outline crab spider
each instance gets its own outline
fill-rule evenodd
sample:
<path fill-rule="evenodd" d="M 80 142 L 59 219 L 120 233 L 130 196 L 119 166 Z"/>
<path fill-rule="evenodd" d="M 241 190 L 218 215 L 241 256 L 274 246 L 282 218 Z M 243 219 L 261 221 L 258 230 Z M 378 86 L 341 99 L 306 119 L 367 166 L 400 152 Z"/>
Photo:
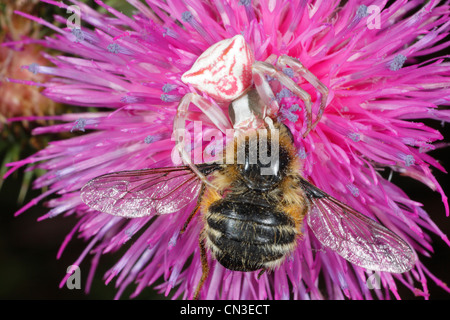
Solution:
<path fill-rule="evenodd" d="M 268 61 L 274 61 L 274 57 L 270 56 L 266 61 L 255 61 L 253 52 L 242 35 L 237 35 L 232 38 L 220 41 L 210 47 L 198 57 L 191 69 L 184 73 L 181 78 L 183 82 L 206 94 L 220 104 L 229 104 L 229 110 L 229 118 L 218 105 L 213 103 L 196 93 L 188 93 L 180 100 L 174 122 L 174 131 L 177 148 L 184 163 L 190 166 L 203 182 L 213 187 L 192 162 L 190 156 L 186 150 L 184 140 L 185 125 L 188 115 L 188 108 L 191 103 L 198 107 L 219 130 L 224 132 L 228 129 L 233 129 L 237 132 L 242 130 L 264 128 L 264 127 L 273 128 L 273 123 L 271 119 L 276 117 L 279 107 L 278 103 L 265 75 L 267 75 L 277 80 L 301 99 L 305 104 L 307 127 L 303 135 L 304 137 L 318 124 L 326 106 L 328 94 L 328 88 L 313 74 L 296 59 L 285 55 L 280 56 L 277 60 L 275 66 Z M 296 73 L 310 83 L 320 93 L 320 107 L 314 122 L 312 120 L 311 96 L 301 88 L 288 76 L 281 71 L 284 67 L 289 67 Z"/>

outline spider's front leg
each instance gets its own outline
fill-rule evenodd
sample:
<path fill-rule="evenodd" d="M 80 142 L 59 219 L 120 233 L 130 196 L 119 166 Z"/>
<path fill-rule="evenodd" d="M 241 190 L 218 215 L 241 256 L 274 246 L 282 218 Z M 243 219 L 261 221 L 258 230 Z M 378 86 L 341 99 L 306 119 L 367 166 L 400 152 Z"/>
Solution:
<path fill-rule="evenodd" d="M 292 70 L 311 84 L 318 92 L 320 96 L 320 106 L 315 120 L 309 128 L 308 126 L 308 130 L 305 135 L 311 130 L 313 130 L 320 120 L 326 107 L 328 96 L 328 88 L 311 72 L 298 60 L 294 58 L 290 57 L 286 55 L 282 55 L 277 62 L 277 67 L 281 70 L 287 66 L 291 68 Z"/>
<path fill-rule="evenodd" d="M 219 107 L 196 93 L 187 93 L 181 100 L 178 106 L 176 115 L 174 121 L 174 132 L 176 144 L 176 147 L 180 155 L 183 162 L 191 168 L 204 183 L 213 188 L 216 189 L 198 169 L 192 161 L 190 153 L 187 152 L 185 147 L 186 125 L 186 121 L 189 117 L 189 113 L 188 109 L 190 104 L 192 103 L 200 109 L 218 129 L 224 133 L 231 128 L 231 126 L 227 117 Z"/>
<path fill-rule="evenodd" d="M 307 116 L 307 129 L 303 136 L 306 136 L 312 128 L 312 122 L 311 99 L 310 95 L 304 90 L 297 85 L 294 81 L 281 71 L 268 62 L 256 61 L 253 66 L 253 74 L 255 86 L 264 102 L 269 106 L 273 106 L 275 98 L 271 88 L 264 75 L 268 75 L 274 78 L 300 98 L 304 103 Z M 273 107 L 267 111 L 267 115 L 273 118 L 276 114 Z M 279 108 L 277 102 L 276 108 Z M 275 111 L 278 112 L 278 109 Z"/>

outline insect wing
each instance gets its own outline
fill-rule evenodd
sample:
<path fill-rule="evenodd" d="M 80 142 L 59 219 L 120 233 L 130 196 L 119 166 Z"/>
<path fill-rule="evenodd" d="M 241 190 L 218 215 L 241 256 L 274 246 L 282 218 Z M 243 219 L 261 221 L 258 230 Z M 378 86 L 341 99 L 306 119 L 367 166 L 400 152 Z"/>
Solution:
<path fill-rule="evenodd" d="M 201 181 L 193 171 L 187 166 L 176 167 L 160 168 L 117 172 L 103 175 L 90 180 L 81 190 L 81 200 L 94 210 L 118 216 L 129 218 L 135 218 L 147 216 L 155 214 L 167 214 L 175 212 L 183 208 L 193 201 L 198 195 L 201 185 Z"/>
<path fill-rule="evenodd" d="M 396 273 L 402 273 L 410 270 L 416 262 L 416 257 L 411 247 L 397 235 L 388 229 L 327 194 L 316 187 L 306 182 L 302 186 L 310 200 L 312 207 L 307 216 L 307 222 L 317 239 L 325 246 L 334 251 L 353 264 L 372 270 Z"/>

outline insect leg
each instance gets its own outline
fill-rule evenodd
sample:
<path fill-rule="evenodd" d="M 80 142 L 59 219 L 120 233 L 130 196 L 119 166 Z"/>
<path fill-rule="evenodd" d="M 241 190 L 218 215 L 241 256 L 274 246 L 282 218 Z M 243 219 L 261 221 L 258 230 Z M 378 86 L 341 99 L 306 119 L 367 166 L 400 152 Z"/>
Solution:
<path fill-rule="evenodd" d="M 209 274 L 209 266 L 208 264 L 206 250 L 204 242 L 205 236 L 204 230 L 203 230 L 200 235 L 199 240 L 199 244 L 201 257 L 202 269 L 202 275 L 193 297 L 194 300 L 198 300 L 200 292 Z"/>
<path fill-rule="evenodd" d="M 283 85 L 293 92 L 296 95 L 304 102 L 307 115 L 307 129 L 303 136 L 306 136 L 312 128 L 312 119 L 311 102 L 311 98 L 309 94 L 304 90 L 297 85 L 291 78 L 279 70 L 269 63 L 260 61 L 256 61 L 253 66 L 253 68 L 263 74 L 266 74 L 276 79 Z M 258 89 L 256 82 L 255 85 Z"/>
<path fill-rule="evenodd" d="M 258 281 L 260 278 L 267 270 L 266 268 L 262 269 L 261 269 L 257 276 Z"/>
<path fill-rule="evenodd" d="M 277 66 L 281 69 L 287 66 L 291 67 L 293 71 L 298 74 L 306 80 L 319 92 L 321 101 L 319 110 L 316 118 L 310 130 L 314 129 L 317 124 L 320 120 L 322 116 L 327 103 L 328 95 L 328 88 L 311 72 L 298 60 L 294 58 L 290 57 L 286 55 L 283 55 L 278 59 Z"/>
<path fill-rule="evenodd" d="M 220 130 L 224 132 L 231 127 L 227 117 L 219 107 L 197 94 L 193 93 L 187 93 L 181 100 L 178 106 L 176 115 L 174 121 L 174 131 L 176 146 L 180 154 L 182 161 L 192 169 L 203 182 L 215 189 L 218 189 L 213 185 L 211 184 L 192 162 L 190 154 L 185 150 L 186 121 L 188 116 L 188 109 L 191 102 L 200 109 L 216 126 Z"/>
<path fill-rule="evenodd" d="M 186 230 L 188 226 L 188 225 L 194 216 L 196 215 L 200 208 L 201 201 L 205 188 L 205 184 L 202 184 L 200 193 L 198 197 L 196 206 L 189 216 L 180 232 L 180 234 L 183 234 Z"/>

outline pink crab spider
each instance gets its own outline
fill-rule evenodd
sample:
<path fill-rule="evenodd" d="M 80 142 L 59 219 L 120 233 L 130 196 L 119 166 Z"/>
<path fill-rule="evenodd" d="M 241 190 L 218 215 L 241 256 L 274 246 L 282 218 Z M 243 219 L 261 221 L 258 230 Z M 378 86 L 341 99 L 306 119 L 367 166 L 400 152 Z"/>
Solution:
<path fill-rule="evenodd" d="M 328 88 L 296 59 L 285 55 L 279 56 L 275 66 L 269 62 L 276 60 L 272 54 L 266 61 L 255 61 L 253 51 L 242 35 L 237 35 L 232 38 L 226 39 L 216 43 L 201 54 L 190 69 L 182 75 L 181 80 L 214 99 L 218 104 L 229 104 L 229 114 L 232 124 L 232 129 L 237 131 L 267 127 L 273 128 L 272 118 L 275 118 L 279 110 L 279 106 L 277 101 L 266 77 L 267 75 L 277 80 L 301 99 L 305 105 L 307 126 L 304 137 L 318 124 L 325 108 L 328 96 Z M 199 108 L 218 129 L 224 133 L 227 129 L 231 129 L 229 119 L 219 106 L 198 94 L 190 92 L 183 97 L 178 106 L 174 122 L 174 130 L 176 146 L 184 163 L 190 166 L 204 183 L 211 185 L 192 162 L 184 144 L 185 123 L 188 117 L 188 107 L 192 103 Z M 286 66 L 290 67 L 293 71 L 310 83 L 320 94 L 320 107 L 314 122 L 312 121 L 311 98 L 309 94 L 295 83 L 291 78 L 281 71 Z"/>

